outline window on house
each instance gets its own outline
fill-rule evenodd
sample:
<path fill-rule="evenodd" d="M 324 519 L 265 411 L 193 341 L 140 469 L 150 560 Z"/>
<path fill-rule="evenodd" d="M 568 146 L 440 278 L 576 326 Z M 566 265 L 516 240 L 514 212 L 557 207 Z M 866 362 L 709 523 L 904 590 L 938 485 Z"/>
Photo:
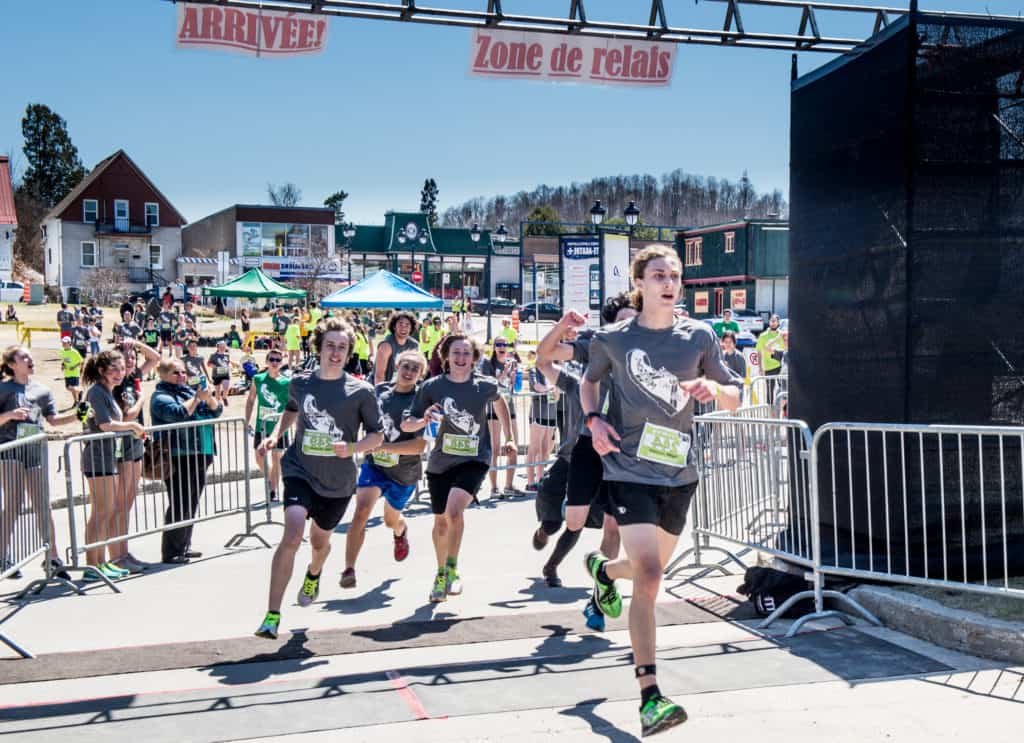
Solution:
<path fill-rule="evenodd" d="M 685 266 L 702 266 L 702 238 L 693 238 L 685 241 Z"/>
<path fill-rule="evenodd" d="M 145 224 L 149 227 L 159 227 L 159 203 L 146 202 L 145 205 Z"/>
<path fill-rule="evenodd" d="M 159 245 L 149 245 L 149 257 L 150 267 L 156 269 L 162 269 L 162 247 Z"/>
<path fill-rule="evenodd" d="M 98 221 L 98 200 L 94 199 L 83 199 L 83 221 L 87 223 L 94 223 Z"/>
<path fill-rule="evenodd" d="M 96 267 L 97 265 L 96 242 L 81 242 L 81 256 L 80 265 L 83 267 Z"/>
<path fill-rule="evenodd" d="M 735 232 L 726 232 L 724 236 L 725 238 L 725 246 L 724 253 L 735 253 Z"/>

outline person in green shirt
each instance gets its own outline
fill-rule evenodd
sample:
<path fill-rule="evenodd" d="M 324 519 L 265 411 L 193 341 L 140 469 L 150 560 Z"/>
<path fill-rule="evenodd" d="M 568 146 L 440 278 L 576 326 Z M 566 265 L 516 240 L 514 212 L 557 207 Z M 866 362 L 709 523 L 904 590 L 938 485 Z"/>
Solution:
<path fill-rule="evenodd" d="M 738 334 L 740 331 L 740 325 L 732 319 L 732 313 L 730 309 L 723 310 L 723 320 L 713 324 L 713 329 L 720 340 L 723 336 L 726 331 L 731 331 Z"/>
<path fill-rule="evenodd" d="M 420 332 L 420 347 L 425 357 L 429 360 L 432 354 L 434 349 L 443 337 L 442 322 L 440 316 L 435 316 L 428 322 L 424 322 Z"/>
<path fill-rule="evenodd" d="M 289 365 L 292 369 L 296 369 L 299 365 L 301 361 L 301 331 L 297 316 L 288 324 L 284 331 L 285 346 L 288 353 L 288 361 Z"/>
<path fill-rule="evenodd" d="M 787 350 L 785 339 L 779 330 L 780 320 L 778 314 L 772 314 L 769 320 L 769 327 L 759 335 L 756 345 L 756 350 L 761 368 L 765 376 L 776 376 L 780 374 L 782 365 L 780 361 L 781 353 Z M 774 396 L 775 380 L 769 380 L 767 392 L 768 402 L 772 403 Z"/>
<path fill-rule="evenodd" d="M 316 303 L 313 303 L 309 309 L 309 314 L 310 332 L 312 333 L 319 322 L 324 316 L 322 311 Z"/>
<path fill-rule="evenodd" d="M 254 407 L 256 411 L 255 425 L 248 430 L 254 437 L 254 447 L 258 449 L 263 439 L 271 433 L 285 409 L 288 400 L 290 379 L 280 373 L 283 357 L 281 351 L 275 349 L 266 354 L 267 369 L 255 375 L 245 404 L 245 421 L 250 421 Z M 284 434 L 278 441 L 269 457 L 256 456 L 256 464 L 269 484 L 269 496 L 272 501 L 277 499 L 282 455 L 289 444 L 288 435 Z M 270 462 L 269 473 L 267 471 L 267 458 Z"/>
<path fill-rule="evenodd" d="M 510 319 L 506 318 L 502 320 L 502 327 L 500 334 L 510 345 L 514 351 L 514 349 L 518 338 L 518 332 L 512 327 Z"/>
<path fill-rule="evenodd" d="M 83 360 L 82 355 L 71 346 L 71 339 L 68 335 L 61 339 L 62 348 L 58 355 L 60 356 L 65 386 L 73 397 L 73 404 L 77 405 L 81 400 L 80 377 Z"/>

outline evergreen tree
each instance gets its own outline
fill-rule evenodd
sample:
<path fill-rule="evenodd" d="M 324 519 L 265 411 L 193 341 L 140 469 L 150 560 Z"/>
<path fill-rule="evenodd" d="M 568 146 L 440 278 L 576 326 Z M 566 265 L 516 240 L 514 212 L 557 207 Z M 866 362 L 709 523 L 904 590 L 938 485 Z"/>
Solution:
<path fill-rule="evenodd" d="M 28 104 L 22 123 L 22 132 L 24 143 L 24 152 L 28 165 L 20 188 L 23 192 L 49 209 L 61 201 L 82 179 L 86 173 L 78 154 L 77 148 L 72 144 L 65 120 L 44 104 Z"/>
<path fill-rule="evenodd" d="M 340 225 L 344 223 L 345 219 L 345 213 L 343 209 L 344 201 L 348 198 L 349 194 L 342 190 L 339 190 L 324 200 L 324 205 L 335 210 L 335 224 Z"/>
<path fill-rule="evenodd" d="M 438 222 L 437 203 L 439 190 L 435 180 L 432 177 L 425 180 L 421 194 L 420 211 L 426 214 L 431 227 L 437 226 Z"/>

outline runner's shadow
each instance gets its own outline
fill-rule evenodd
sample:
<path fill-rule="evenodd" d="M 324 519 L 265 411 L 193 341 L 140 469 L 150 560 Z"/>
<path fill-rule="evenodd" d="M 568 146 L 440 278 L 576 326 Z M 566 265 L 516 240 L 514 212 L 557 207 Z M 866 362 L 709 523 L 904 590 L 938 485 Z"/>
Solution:
<path fill-rule="evenodd" d="M 538 667 L 538 673 L 541 665 L 548 666 L 564 664 L 574 665 L 579 662 L 580 657 L 591 657 L 599 653 L 611 650 L 613 646 L 612 641 L 602 635 L 592 634 L 571 634 L 577 640 L 571 643 L 566 640 L 572 632 L 571 628 L 560 625 L 543 625 L 542 629 L 548 630 L 552 633 L 543 639 L 536 647 L 530 657 L 544 660 Z"/>
<path fill-rule="evenodd" d="M 354 636 L 364 637 L 380 643 L 387 643 L 406 642 L 430 634 L 439 634 L 447 632 L 450 628 L 464 621 L 449 612 L 435 613 L 437 605 L 432 603 L 419 607 L 411 616 L 396 621 L 392 624 L 370 629 L 352 631 Z"/>
<path fill-rule="evenodd" d="M 383 524 L 383 520 L 382 516 L 372 516 L 367 520 L 366 529 L 370 529 Z M 344 522 L 346 523 L 341 523 L 334 529 L 334 533 L 339 534 L 347 534 L 351 522 Z"/>
<path fill-rule="evenodd" d="M 336 599 L 322 602 L 321 606 L 323 610 L 336 612 L 344 614 L 353 614 L 378 609 L 389 608 L 394 597 L 387 593 L 389 589 L 398 579 L 391 578 L 386 580 L 366 593 L 350 599 Z"/>
<path fill-rule="evenodd" d="M 494 607 L 514 609 L 525 608 L 529 602 L 541 602 L 555 604 L 572 604 L 577 603 L 589 597 L 592 592 L 588 589 L 576 587 L 549 588 L 543 578 L 533 578 L 531 584 L 518 592 L 523 598 L 489 603 Z"/>
<path fill-rule="evenodd" d="M 272 652 L 260 653 L 234 663 L 201 667 L 199 670 L 209 671 L 211 677 L 219 678 L 223 684 L 233 685 L 249 684 L 264 681 L 271 677 L 294 673 L 318 666 L 328 664 L 328 660 L 307 661 L 315 654 L 304 646 L 308 639 L 305 629 L 292 630 L 288 641 Z"/>
<path fill-rule="evenodd" d="M 607 701 L 607 698 L 596 698 L 578 702 L 574 707 L 561 710 L 559 714 L 565 716 L 577 717 L 589 724 L 592 732 L 605 738 L 612 743 L 639 743 L 639 739 L 627 732 L 616 728 L 613 723 L 595 713 L 596 706 Z"/>

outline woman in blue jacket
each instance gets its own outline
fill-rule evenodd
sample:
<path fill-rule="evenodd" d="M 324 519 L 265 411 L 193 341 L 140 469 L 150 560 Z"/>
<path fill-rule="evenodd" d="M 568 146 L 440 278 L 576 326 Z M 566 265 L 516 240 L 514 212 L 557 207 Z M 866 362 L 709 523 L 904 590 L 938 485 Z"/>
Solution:
<path fill-rule="evenodd" d="M 165 480 L 169 501 L 165 516 L 165 524 L 189 520 L 193 518 L 206 481 L 206 474 L 216 452 L 213 425 L 182 428 L 157 432 L 157 438 L 169 437 L 170 458 Z M 160 379 L 150 400 L 150 415 L 154 426 L 183 423 L 217 418 L 222 414 L 223 408 L 209 389 L 204 387 L 194 391 L 187 385 L 187 372 L 181 359 L 165 359 L 156 367 Z M 191 550 L 192 524 L 162 532 L 162 561 L 167 564 L 183 564 L 202 555 Z"/>

